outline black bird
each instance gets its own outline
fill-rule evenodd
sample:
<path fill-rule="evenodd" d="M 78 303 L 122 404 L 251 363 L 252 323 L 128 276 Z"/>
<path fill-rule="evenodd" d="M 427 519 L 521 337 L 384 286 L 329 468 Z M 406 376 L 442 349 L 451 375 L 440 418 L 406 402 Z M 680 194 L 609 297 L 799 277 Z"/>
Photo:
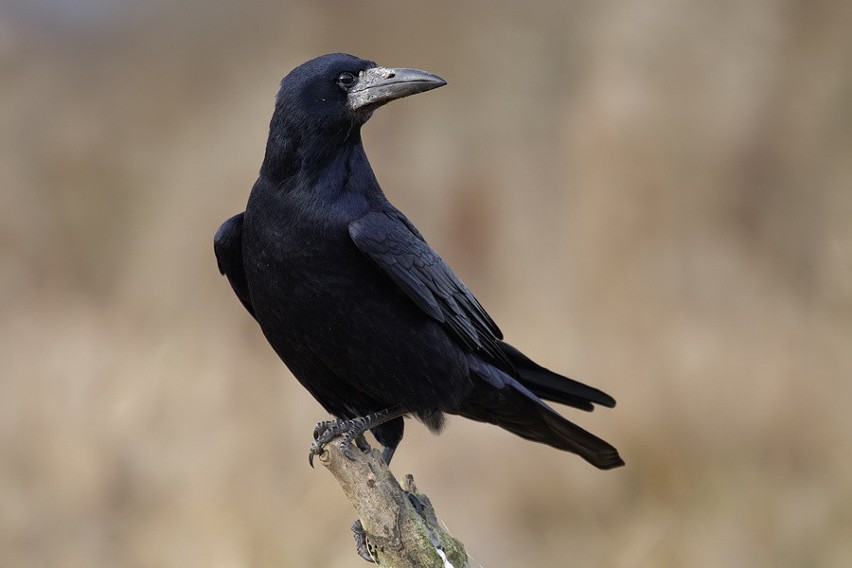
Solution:
<path fill-rule="evenodd" d="M 318 423 L 309 455 L 311 459 L 335 436 L 342 435 L 341 449 L 352 458 L 351 442 L 364 446 L 363 434 L 369 429 L 384 448 L 383 457 L 388 464 L 403 435 L 403 417 L 413 415 L 434 432 L 441 430 L 445 412 L 497 425 L 521 437 L 577 454 L 601 470 L 624 465 L 615 448 L 563 418 L 542 399 L 589 411 L 597 404 L 612 407 L 616 401 L 601 391 L 549 371 L 503 341 L 501 331 L 459 277 L 428 244 L 412 223 L 386 199 L 370 166 L 361 140 L 360 127 L 386 102 L 446 85 L 440 77 L 417 69 L 389 68 L 346 54 L 328 54 L 299 65 L 282 80 L 276 100 L 264 159 L 244 212 L 226 220 L 213 238 L 218 266 L 271 345 L 299 381 L 336 420 Z"/>

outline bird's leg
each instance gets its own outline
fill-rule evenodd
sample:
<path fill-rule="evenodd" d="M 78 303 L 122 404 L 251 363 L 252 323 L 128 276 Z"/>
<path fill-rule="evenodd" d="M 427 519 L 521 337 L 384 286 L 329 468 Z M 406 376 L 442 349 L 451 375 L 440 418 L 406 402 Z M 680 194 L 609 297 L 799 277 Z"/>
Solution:
<path fill-rule="evenodd" d="M 391 460 L 395 452 L 396 448 L 394 447 L 384 447 L 382 452 L 382 456 L 385 464 L 389 466 Z"/>
<path fill-rule="evenodd" d="M 313 457 L 320 454 L 327 443 L 337 436 L 343 436 L 339 446 L 343 454 L 350 460 L 354 460 L 355 456 L 352 451 L 351 446 L 353 440 L 359 449 L 369 448 L 362 435 L 368 430 L 377 426 L 406 414 L 406 412 L 398 407 L 394 407 L 352 419 L 340 419 L 329 421 L 324 421 L 317 424 L 314 430 L 314 441 L 309 448 L 309 464 L 313 467 Z"/>

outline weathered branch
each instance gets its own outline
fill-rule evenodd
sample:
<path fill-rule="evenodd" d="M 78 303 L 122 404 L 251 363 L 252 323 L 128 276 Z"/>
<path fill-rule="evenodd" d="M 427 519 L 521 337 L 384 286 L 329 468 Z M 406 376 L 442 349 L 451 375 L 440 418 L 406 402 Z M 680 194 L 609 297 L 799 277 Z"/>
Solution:
<path fill-rule="evenodd" d="M 426 495 L 418 493 L 411 475 L 406 476 L 404 490 L 383 461 L 379 452 L 373 448 L 369 453 L 353 449 L 356 459 L 351 461 L 343 455 L 336 440 L 327 444 L 319 458 L 321 462 L 335 477 L 355 509 L 366 537 L 367 550 L 377 564 L 383 567 L 398 568 L 469 568 L 469 562 L 462 543 L 447 533 L 437 520 L 431 503 Z"/>

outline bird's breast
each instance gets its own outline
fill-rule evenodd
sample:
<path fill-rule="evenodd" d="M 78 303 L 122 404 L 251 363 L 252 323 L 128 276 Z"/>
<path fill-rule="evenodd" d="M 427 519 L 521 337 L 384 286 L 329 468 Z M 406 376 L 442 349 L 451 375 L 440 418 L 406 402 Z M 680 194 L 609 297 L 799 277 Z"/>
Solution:
<path fill-rule="evenodd" d="M 356 246 L 349 235 L 349 220 L 337 212 L 329 211 L 322 222 L 314 222 L 312 212 L 281 207 L 277 209 L 247 207 L 243 232 L 243 254 L 248 287 L 258 323 L 281 358 L 294 369 L 306 363 L 326 368 L 349 385 L 359 385 L 378 401 L 387 394 L 374 379 L 380 376 L 408 394 L 404 397 L 411 408 L 429 409 L 440 401 L 457 400 L 468 387 L 467 368 L 462 353 L 435 321 L 426 315 L 391 283 Z"/>

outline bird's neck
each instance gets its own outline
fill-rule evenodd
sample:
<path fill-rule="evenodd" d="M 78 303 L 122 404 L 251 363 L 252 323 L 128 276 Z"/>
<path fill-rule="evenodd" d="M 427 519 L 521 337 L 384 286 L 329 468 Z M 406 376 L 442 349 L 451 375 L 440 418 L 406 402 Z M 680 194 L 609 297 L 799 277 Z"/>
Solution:
<path fill-rule="evenodd" d="M 277 187 L 285 191 L 294 191 L 306 190 L 318 199 L 335 199 L 342 193 L 359 194 L 378 197 L 382 195 L 361 140 L 360 129 L 355 128 L 344 138 L 311 135 L 291 136 L 278 136 L 270 135 L 260 175 Z"/>

